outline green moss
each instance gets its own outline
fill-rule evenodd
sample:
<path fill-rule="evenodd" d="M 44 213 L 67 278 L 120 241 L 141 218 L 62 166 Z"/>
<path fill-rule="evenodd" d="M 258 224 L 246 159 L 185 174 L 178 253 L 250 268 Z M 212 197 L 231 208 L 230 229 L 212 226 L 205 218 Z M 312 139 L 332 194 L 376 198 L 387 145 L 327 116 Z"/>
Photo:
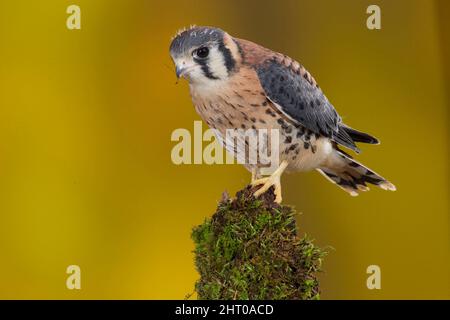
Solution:
<path fill-rule="evenodd" d="M 211 219 L 206 219 L 204 223 L 193 229 L 192 237 L 195 243 L 195 261 L 200 277 L 196 284 L 196 290 L 199 299 L 319 299 L 319 288 L 316 274 L 320 270 L 321 260 L 325 253 L 313 244 L 311 240 L 306 237 L 298 237 L 294 211 L 291 207 L 279 205 L 273 201 L 275 196 L 271 190 L 258 199 L 253 198 L 251 189 L 247 188 L 237 193 L 235 200 L 224 199 L 218 206 L 217 210 Z"/>

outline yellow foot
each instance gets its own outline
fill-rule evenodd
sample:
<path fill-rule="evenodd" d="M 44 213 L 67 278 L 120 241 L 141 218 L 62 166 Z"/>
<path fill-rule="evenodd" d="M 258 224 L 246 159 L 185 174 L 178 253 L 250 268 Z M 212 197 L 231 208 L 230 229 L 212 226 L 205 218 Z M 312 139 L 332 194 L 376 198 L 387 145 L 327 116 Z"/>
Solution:
<path fill-rule="evenodd" d="M 257 197 L 264 193 L 270 189 L 270 187 L 274 186 L 275 202 L 280 204 L 282 200 L 281 191 L 281 184 L 280 179 L 283 172 L 289 163 L 283 161 L 279 167 L 271 176 L 259 179 L 253 180 L 250 185 L 254 187 L 261 185 L 263 186 L 256 191 L 253 196 Z"/>
<path fill-rule="evenodd" d="M 251 183 L 252 186 L 257 186 L 262 185 L 262 187 L 257 190 L 254 194 L 255 197 L 258 197 L 269 190 L 273 185 L 274 187 L 275 201 L 277 203 L 281 203 L 282 199 L 281 192 L 281 185 L 279 177 L 276 179 L 272 176 L 264 178 L 263 178 L 256 180 Z"/>

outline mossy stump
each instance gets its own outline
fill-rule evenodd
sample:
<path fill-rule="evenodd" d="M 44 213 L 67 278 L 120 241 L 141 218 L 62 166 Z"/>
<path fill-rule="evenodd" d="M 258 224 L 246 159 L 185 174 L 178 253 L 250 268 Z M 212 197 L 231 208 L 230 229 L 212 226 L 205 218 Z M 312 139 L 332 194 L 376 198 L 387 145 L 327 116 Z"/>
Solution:
<path fill-rule="evenodd" d="M 201 278 L 196 282 L 195 288 L 199 299 L 212 299 L 216 300 L 229 299 L 319 299 L 319 285 L 316 275 L 321 266 L 321 260 L 325 252 L 315 246 L 310 239 L 305 236 L 299 238 L 295 218 L 296 213 L 291 207 L 275 203 L 272 188 L 258 199 L 253 198 L 252 190 L 248 187 L 237 193 L 236 198 L 231 201 L 226 195 L 219 204 L 217 210 L 212 217 L 193 229 L 192 236 L 195 243 L 195 264 Z"/>

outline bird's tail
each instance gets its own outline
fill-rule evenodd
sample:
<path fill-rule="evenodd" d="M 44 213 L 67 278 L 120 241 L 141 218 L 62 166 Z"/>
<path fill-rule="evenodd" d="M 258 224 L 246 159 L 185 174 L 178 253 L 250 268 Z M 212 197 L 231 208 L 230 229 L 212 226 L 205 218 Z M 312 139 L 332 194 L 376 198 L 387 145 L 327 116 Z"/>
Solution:
<path fill-rule="evenodd" d="M 385 190 L 395 191 L 396 190 L 395 186 L 384 178 L 353 159 L 348 155 L 339 150 L 335 149 L 324 164 L 324 165 L 317 170 L 333 183 L 334 183 L 353 196 L 357 196 L 359 191 L 368 191 L 367 183 L 375 185 Z"/>
<path fill-rule="evenodd" d="M 349 135 L 353 142 L 359 142 L 371 144 L 380 144 L 379 140 L 375 137 L 371 135 L 352 128 L 342 123 L 339 129 L 345 131 L 346 134 Z"/>

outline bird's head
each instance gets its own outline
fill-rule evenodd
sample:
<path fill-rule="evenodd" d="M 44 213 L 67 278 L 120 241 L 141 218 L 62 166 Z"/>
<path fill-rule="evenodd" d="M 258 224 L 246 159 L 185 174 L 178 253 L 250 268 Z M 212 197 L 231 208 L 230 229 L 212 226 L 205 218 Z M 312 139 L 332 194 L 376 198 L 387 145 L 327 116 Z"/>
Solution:
<path fill-rule="evenodd" d="M 178 32 L 172 40 L 170 47 L 170 54 L 174 62 L 176 70 L 177 78 L 184 77 L 193 85 L 204 85 L 213 83 L 217 84 L 226 79 L 236 70 L 241 59 L 238 46 L 231 36 L 222 30 L 217 28 L 209 27 L 193 27 Z"/>

